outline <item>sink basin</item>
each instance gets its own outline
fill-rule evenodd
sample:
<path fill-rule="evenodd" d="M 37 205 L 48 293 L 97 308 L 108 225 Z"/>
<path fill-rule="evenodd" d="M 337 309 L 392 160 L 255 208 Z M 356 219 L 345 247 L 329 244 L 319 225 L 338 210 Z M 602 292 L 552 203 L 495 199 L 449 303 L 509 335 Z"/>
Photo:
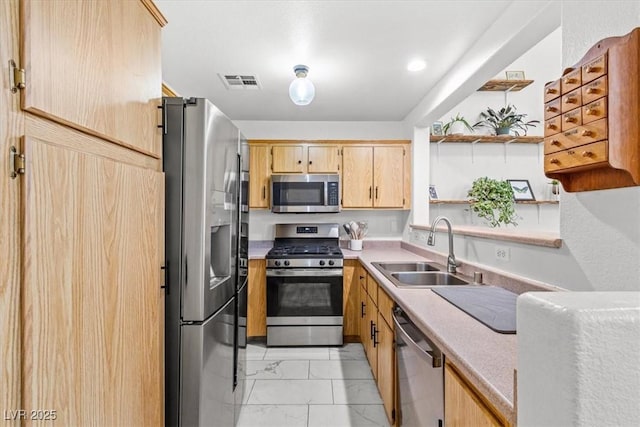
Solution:
<path fill-rule="evenodd" d="M 428 271 L 440 271 L 440 269 L 432 264 L 425 262 L 399 262 L 395 263 L 373 263 L 379 270 L 382 269 L 386 270 L 390 272 L 405 272 Z"/>
<path fill-rule="evenodd" d="M 389 275 L 394 279 L 394 283 L 399 287 L 427 287 L 440 286 L 463 285 L 468 285 L 468 282 L 447 272 L 438 272 L 421 271 L 417 272 L 394 272 Z"/>

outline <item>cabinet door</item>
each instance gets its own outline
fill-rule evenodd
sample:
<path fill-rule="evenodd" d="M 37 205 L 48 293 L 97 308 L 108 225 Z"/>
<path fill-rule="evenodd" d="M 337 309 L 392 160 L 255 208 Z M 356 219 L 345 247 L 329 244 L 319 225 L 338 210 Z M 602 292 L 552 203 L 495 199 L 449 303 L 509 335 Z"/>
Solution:
<path fill-rule="evenodd" d="M 389 147 L 375 147 L 374 152 L 373 163 L 374 177 L 373 181 L 374 191 L 374 207 L 389 208 L 402 208 L 404 196 L 404 148 L 400 146 L 391 146 Z"/>
<path fill-rule="evenodd" d="M 359 294 L 359 264 L 357 260 L 344 260 L 343 285 L 343 335 L 347 337 L 359 336 L 359 319 L 360 315 Z"/>
<path fill-rule="evenodd" d="M 385 411 L 392 425 L 393 423 L 395 404 L 395 362 L 394 333 L 393 328 L 389 326 L 379 313 L 377 327 L 378 331 L 377 336 L 378 340 L 377 349 L 377 373 L 378 387 L 382 398 Z"/>
<path fill-rule="evenodd" d="M 250 179 L 249 188 L 249 208 L 269 208 L 270 200 L 270 193 L 269 154 L 269 150 L 268 146 L 250 145 L 250 171 L 249 175 Z"/>
<path fill-rule="evenodd" d="M 304 158 L 304 147 L 299 145 L 291 145 L 279 146 L 275 145 L 271 147 L 272 159 L 272 173 L 302 173 L 305 171 Z"/>
<path fill-rule="evenodd" d="M 375 380 L 378 376 L 377 365 L 378 367 L 378 341 L 379 333 L 376 333 L 378 326 L 377 327 L 378 319 L 378 311 L 369 295 L 367 298 L 367 310 L 366 314 L 368 339 L 367 344 L 367 355 Z"/>
<path fill-rule="evenodd" d="M 24 142 L 27 165 L 23 181 L 24 236 L 23 253 L 23 291 L 22 295 L 23 331 L 22 408 L 57 409 L 57 421 L 61 425 L 128 425 L 134 420 L 145 425 L 164 425 L 163 367 L 164 297 L 161 273 L 163 242 L 163 206 L 164 182 L 162 173 L 83 153 L 27 137 Z"/>
<path fill-rule="evenodd" d="M 373 148 L 366 146 L 343 146 L 342 191 L 342 206 L 345 208 L 364 208 L 373 206 Z"/>
<path fill-rule="evenodd" d="M 447 427 L 463 427 L 467 426 L 484 427 L 496 427 L 504 425 L 476 395 L 447 363 L 445 366 L 445 416 Z"/>
<path fill-rule="evenodd" d="M 68 1 L 43 1 L 23 0 L 21 25 L 24 36 L 22 43 L 22 66 L 26 71 L 27 86 L 24 91 L 23 108 L 30 112 L 159 158 L 162 151 L 158 109 L 161 96 L 161 40 L 159 24 L 140 1 L 118 0 L 90 2 Z"/>
<path fill-rule="evenodd" d="M 368 347 L 370 340 L 370 331 L 369 327 L 367 314 L 370 309 L 374 309 L 371 305 L 371 308 L 368 303 L 368 298 L 366 290 L 366 285 L 364 286 L 360 285 L 359 288 L 359 305 L 358 309 L 359 317 L 359 331 L 360 339 L 366 353 L 370 352 Z"/>
<path fill-rule="evenodd" d="M 339 169 L 339 146 L 308 146 L 308 173 L 338 173 Z"/>
<path fill-rule="evenodd" d="M 266 337 L 266 261 L 263 259 L 249 260 L 248 281 L 248 300 L 247 323 L 247 337 Z"/>

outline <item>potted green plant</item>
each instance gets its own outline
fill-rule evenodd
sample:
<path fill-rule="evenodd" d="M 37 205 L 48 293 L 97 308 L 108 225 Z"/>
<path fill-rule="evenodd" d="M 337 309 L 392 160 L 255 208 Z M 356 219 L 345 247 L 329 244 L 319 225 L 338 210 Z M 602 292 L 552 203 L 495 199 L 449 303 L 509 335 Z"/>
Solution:
<path fill-rule="evenodd" d="M 528 127 L 533 127 L 541 121 L 537 120 L 524 121 L 527 114 L 518 114 L 515 105 L 508 105 L 497 111 L 489 107 L 485 111 L 480 113 L 481 120 L 473 125 L 474 128 L 483 127 L 492 129 L 496 135 L 508 135 L 512 130 L 515 136 L 520 136 L 520 132 L 527 134 Z"/>
<path fill-rule="evenodd" d="M 451 134 L 454 135 L 460 135 L 464 134 L 465 129 L 473 133 L 474 131 L 473 127 L 469 124 L 463 116 L 460 116 L 460 113 L 457 113 L 455 117 L 452 117 L 450 121 L 443 126 L 443 131 L 445 135 Z"/>
<path fill-rule="evenodd" d="M 485 177 L 481 177 L 472 182 L 472 188 L 468 191 L 468 195 L 470 203 L 470 209 L 474 212 L 481 218 L 486 219 L 491 227 L 510 224 L 517 225 L 513 190 L 509 182 L 502 180 L 498 180 Z"/>

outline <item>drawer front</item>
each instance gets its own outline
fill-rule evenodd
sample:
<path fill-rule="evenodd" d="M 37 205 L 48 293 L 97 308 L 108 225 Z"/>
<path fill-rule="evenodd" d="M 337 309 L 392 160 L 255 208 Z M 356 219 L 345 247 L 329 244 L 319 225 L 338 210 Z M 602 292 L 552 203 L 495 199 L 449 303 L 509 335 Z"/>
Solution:
<path fill-rule="evenodd" d="M 375 306 L 378 306 L 378 285 L 374 278 L 370 275 L 368 275 L 367 280 L 367 292 L 370 297 L 372 300 Z"/>
<path fill-rule="evenodd" d="M 383 317 L 390 326 L 393 325 L 392 316 L 393 309 L 394 305 L 394 301 L 388 296 L 384 290 L 380 289 L 378 291 L 378 307 L 379 311 Z"/>
<path fill-rule="evenodd" d="M 545 155 L 545 172 L 551 172 L 558 171 L 580 167 L 595 165 L 607 162 L 608 159 L 607 140 L 581 146 L 555 153 Z"/>
<path fill-rule="evenodd" d="M 588 104 L 582 107 L 582 113 L 583 123 L 588 123 L 602 118 L 607 117 L 607 99 L 608 98 L 604 97 Z"/>
<path fill-rule="evenodd" d="M 578 107 L 582 106 L 582 96 L 581 87 L 562 96 L 562 100 L 561 109 L 563 113 L 574 109 Z"/>
<path fill-rule="evenodd" d="M 548 154 L 583 145 L 606 139 L 607 139 L 607 119 L 602 119 L 597 121 L 571 129 L 565 132 L 559 133 L 545 138 L 544 153 Z"/>
<path fill-rule="evenodd" d="M 561 122 L 562 116 L 557 116 L 555 117 L 545 121 L 545 125 L 544 130 L 545 137 L 559 133 L 561 130 L 562 126 Z"/>
<path fill-rule="evenodd" d="M 582 112 L 580 107 L 575 109 L 567 112 L 562 115 L 562 132 L 576 127 L 582 125 Z"/>
<path fill-rule="evenodd" d="M 580 87 L 582 83 L 581 72 L 581 67 L 568 73 L 561 78 L 561 94 L 563 95 L 576 89 Z"/>
<path fill-rule="evenodd" d="M 544 114 L 544 119 L 546 120 L 556 116 L 560 114 L 561 112 L 561 97 L 556 99 L 549 102 L 545 103 Z"/>
<path fill-rule="evenodd" d="M 587 63 L 582 66 L 582 78 L 583 84 L 599 78 L 607 73 L 607 57 L 606 52 L 605 54 Z"/>
<path fill-rule="evenodd" d="M 607 76 L 603 76 L 581 87 L 582 95 L 582 104 L 585 105 L 605 96 L 608 94 Z"/>
<path fill-rule="evenodd" d="M 546 103 L 560 96 L 561 80 L 559 79 L 555 81 L 550 82 L 545 85 L 544 94 L 544 102 Z"/>

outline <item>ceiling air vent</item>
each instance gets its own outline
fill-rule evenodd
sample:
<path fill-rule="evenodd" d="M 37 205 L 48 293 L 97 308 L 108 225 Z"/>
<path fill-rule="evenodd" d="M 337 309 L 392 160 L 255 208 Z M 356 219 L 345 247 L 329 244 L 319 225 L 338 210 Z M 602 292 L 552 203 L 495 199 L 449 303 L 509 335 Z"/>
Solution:
<path fill-rule="evenodd" d="M 248 89 L 249 90 L 256 90 L 260 89 L 260 85 L 258 80 L 256 76 L 251 75 L 229 74 L 218 74 L 227 89 L 232 90 Z"/>

